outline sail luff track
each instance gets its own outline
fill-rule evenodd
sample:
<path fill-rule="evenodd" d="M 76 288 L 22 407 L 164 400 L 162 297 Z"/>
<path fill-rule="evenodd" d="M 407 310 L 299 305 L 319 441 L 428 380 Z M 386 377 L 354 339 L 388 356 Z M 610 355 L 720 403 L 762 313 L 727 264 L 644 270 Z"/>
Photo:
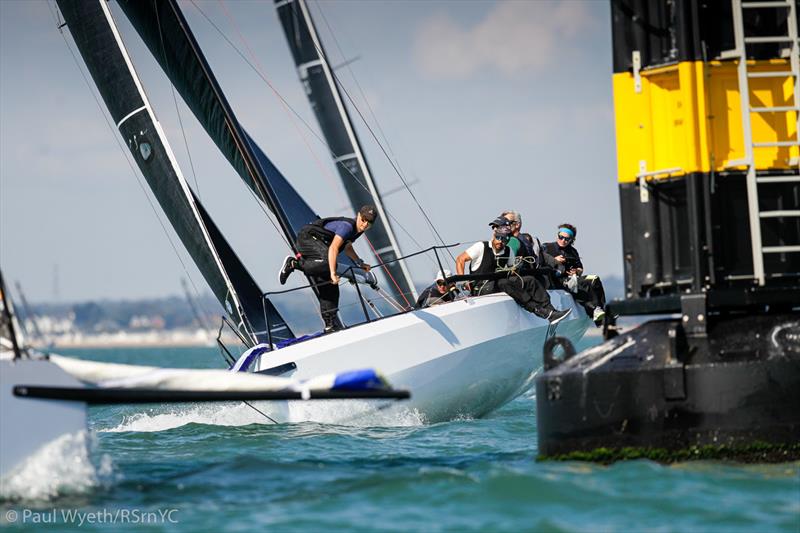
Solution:
<path fill-rule="evenodd" d="M 121 8 L 195 116 L 243 180 L 275 215 L 289 244 L 293 249 L 300 227 L 319 218 L 253 140 L 237 119 L 175 0 L 118 0 Z"/>
<path fill-rule="evenodd" d="M 398 287 L 390 286 L 399 302 L 407 299 L 397 293 L 397 289 L 416 298 L 416 293 L 411 276 L 404 261 L 394 261 L 401 256 L 399 245 L 384 208 L 382 198 L 374 181 L 352 121 L 345 105 L 320 38 L 304 0 L 275 0 L 278 15 L 307 96 L 333 157 L 342 182 L 352 206 L 356 211 L 361 205 L 373 203 L 377 208 L 380 216 L 371 230 L 369 236 L 378 259 L 382 263 L 387 263 L 388 273 Z"/>
<path fill-rule="evenodd" d="M 192 192 L 181 171 L 135 71 L 105 1 L 56 0 L 82 57 L 113 119 L 154 195 L 215 295 L 234 319 L 241 332 L 254 341 L 263 341 L 266 337 L 266 321 L 270 323 L 273 339 L 292 338 L 293 334 L 271 302 L 262 298 L 262 292 Z"/>

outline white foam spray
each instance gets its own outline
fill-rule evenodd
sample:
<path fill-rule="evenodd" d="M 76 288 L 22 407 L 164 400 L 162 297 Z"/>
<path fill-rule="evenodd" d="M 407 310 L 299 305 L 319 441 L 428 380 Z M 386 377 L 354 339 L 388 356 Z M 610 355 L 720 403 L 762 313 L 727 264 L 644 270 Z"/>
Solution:
<path fill-rule="evenodd" d="M 85 431 L 66 434 L 43 446 L 12 471 L 4 479 L 0 480 L 0 499 L 16 501 L 48 500 L 68 494 L 83 494 L 111 480 L 114 472 L 111 458 L 106 454 L 102 455 L 96 467 L 90 459 L 90 450 L 96 446 L 96 439 Z"/>
<path fill-rule="evenodd" d="M 241 426 L 253 424 L 273 424 L 271 420 L 265 417 L 261 412 L 276 420 L 283 414 L 276 412 L 277 404 L 264 407 L 263 402 L 256 402 L 254 405 L 258 411 L 244 403 L 232 404 L 215 404 L 199 405 L 182 408 L 153 411 L 126 416 L 118 426 L 100 431 L 105 432 L 156 432 L 169 430 L 192 423 L 221 426 Z"/>

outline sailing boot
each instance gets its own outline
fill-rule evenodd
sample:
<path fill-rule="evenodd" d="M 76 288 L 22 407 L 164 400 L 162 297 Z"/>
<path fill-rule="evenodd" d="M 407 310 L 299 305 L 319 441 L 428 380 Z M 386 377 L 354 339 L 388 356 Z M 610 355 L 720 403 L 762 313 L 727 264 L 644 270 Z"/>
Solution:
<path fill-rule="evenodd" d="M 324 330 L 324 334 L 330 333 L 344 329 L 343 325 L 335 312 L 331 313 L 323 313 L 323 320 L 325 325 Z"/>
<path fill-rule="evenodd" d="M 533 301 L 527 301 L 522 307 L 527 311 L 541 318 L 547 319 L 554 310 L 553 306 L 547 307 L 539 307 L 535 305 Z"/>
<path fill-rule="evenodd" d="M 605 316 L 606 313 L 602 307 L 595 307 L 594 312 L 593 310 L 592 318 L 594 322 L 597 327 L 602 327 Z"/>
<path fill-rule="evenodd" d="M 295 257 L 290 255 L 286 257 L 279 272 L 279 283 L 284 286 L 290 274 L 296 269 L 298 265 L 298 261 Z"/>
<path fill-rule="evenodd" d="M 552 324 L 556 324 L 561 321 L 565 318 L 571 313 L 572 309 L 571 308 L 564 310 L 557 310 L 553 309 L 546 318 Z"/>

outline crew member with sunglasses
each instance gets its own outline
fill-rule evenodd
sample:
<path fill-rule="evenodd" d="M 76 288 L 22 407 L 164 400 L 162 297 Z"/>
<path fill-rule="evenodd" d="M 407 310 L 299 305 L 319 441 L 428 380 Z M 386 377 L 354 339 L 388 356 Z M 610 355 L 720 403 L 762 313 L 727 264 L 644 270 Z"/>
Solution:
<path fill-rule="evenodd" d="M 371 227 L 377 217 L 377 211 L 374 206 L 366 205 L 359 210 L 355 219 L 347 217 L 330 217 L 317 220 L 302 227 L 299 233 L 296 245 L 298 252 L 297 256 L 287 256 L 279 272 L 279 281 L 283 285 L 294 270 L 301 270 L 317 288 L 317 295 L 326 333 L 344 328 L 337 317 L 339 300 L 339 277 L 336 270 L 338 254 L 342 251 L 368 273 L 370 266 L 363 261 L 354 250 L 352 243 Z"/>
<path fill-rule="evenodd" d="M 466 262 L 470 262 L 470 274 L 484 274 L 507 270 L 511 276 L 479 283 L 470 291 L 476 295 L 489 294 L 502 291 L 509 295 L 524 309 L 554 324 L 562 320 L 570 313 L 571 309 L 560 311 L 555 309 L 551 304 L 549 294 L 533 276 L 520 274 L 514 271 L 516 267 L 514 251 L 507 245 L 513 232 L 512 224 L 506 217 L 502 216 L 495 219 L 490 225 L 493 231 L 493 240 L 476 243 L 456 258 L 457 274 L 463 274 Z"/>
<path fill-rule="evenodd" d="M 421 292 L 416 302 L 414 307 L 418 309 L 453 301 L 456 297 L 458 293 L 455 283 L 446 281 L 451 275 L 450 271 L 446 269 L 443 271 L 438 271 L 436 277 L 435 283 L 429 286 Z"/>
<path fill-rule="evenodd" d="M 552 283 L 549 274 L 558 268 L 559 264 L 551 255 L 545 253 L 539 239 L 528 233 L 521 233 L 522 218 L 519 212 L 509 210 L 504 212 L 500 215 L 508 220 L 512 228 L 512 236 L 509 240 L 508 246 L 521 260 L 517 270 L 521 274 L 535 276 L 545 289 L 552 287 Z"/>
<path fill-rule="evenodd" d="M 558 263 L 557 278 L 564 287 L 574 293 L 576 301 L 582 305 L 596 325 L 600 326 L 605 316 L 605 297 L 603 285 L 599 277 L 595 275 L 583 275 L 583 266 L 578 252 L 573 245 L 577 235 L 577 228 L 571 224 L 565 223 L 558 226 L 557 240 L 543 245 L 545 252 L 553 256 Z"/>
<path fill-rule="evenodd" d="M 487 274 L 506 269 L 514 263 L 514 253 L 507 245 L 511 236 L 512 230 L 509 221 L 503 217 L 498 217 L 489 224 L 492 229 L 492 239 L 488 241 L 479 241 L 474 244 L 456 258 L 456 271 L 458 275 L 464 275 L 467 263 L 469 263 L 469 274 Z M 499 291 L 494 281 L 468 282 L 467 287 L 473 295 L 488 294 Z"/>

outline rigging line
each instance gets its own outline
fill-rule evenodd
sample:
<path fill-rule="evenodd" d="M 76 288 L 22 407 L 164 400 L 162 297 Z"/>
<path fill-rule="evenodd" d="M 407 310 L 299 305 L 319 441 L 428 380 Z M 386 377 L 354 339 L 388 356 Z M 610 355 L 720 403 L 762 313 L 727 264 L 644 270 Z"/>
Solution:
<path fill-rule="evenodd" d="M 249 402 L 247 401 L 243 401 L 244 404 L 248 406 L 255 411 L 262 415 L 273 423 L 277 425 L 278 423 L 277 421 L 254 406 Z"/>
<path fill-rule="evenodd" d="M 58 28 L 60 34 L 78 69 L 104 120 L 111 133 L 122 153 L 129 167 L 161 227 L 177 258 L 180 263 L 185 274 L 190 281 L 195 290 L 199 293 L 193 278 L 189 273 L 186 265 L 169 233 L 154 204 L 129 158 L 129 152 L 122 144 L 107 115 L 103 110 L 104 109 L 93 89 L 62 29 Z M 52 13 L 53 9 L 49 2 L 47 4 Z M 57 21 L 61 19 L 56 14 L 55 16 Z"/>
<path fill-rule="evenodd" d="M 260 168 L 260 163 L 254 158 L 252 153 L 245 152 L 239 132 L 235 126 L 242 126 L 237 121 L 233 124 L 233 118 L 227 111 L 225 114 L 225 126 L 229 131 L 231 138 L 235 144 L 247 172 L 252 180 L 253 184 L 258 191 L 261 201 L 272 207 L 275 211 L 276 218 L 278 218 L 278 207 L 273 201 L 264 183 L 263 184 L 252 165 L 258 165 Z M 184 34 L 190 40 L 190 46 L 196 57 L 201 57 L 203 53 L 196 47 L 200 46 L 191 38 L 190 28 L 183 28 Z M 201 60 L 201 68 L 207 81 L 211 82 L 213 78 L 213 74 L 209 72 L 210 66 Z M 220 94 L 221 88 L 212 83 L 212 89 L 217 99 L 223 98 L 223 94 Z M 180 9 L 176 2 L 171 8 L 174 14 L 180 18 Z M 277 219 L 281 226 L 285 226 L 288 231 L 288 223 L 284 224 L 285 221 Z M 270 218 L 270 222 L 275 225 Z"/>
<path fill-rule="evenodd" d="M 331 68 L 330 72 L 337 85 L 343 92 L 376 143 L 399 178 L 433 231 L 443 245 L 445 242 L 434 225 L 432 221 L 409 186 L 407 182 L 397 166 L 391 158 L 362 113 L 345 87 L 336 73 Z M 296 17 L 303 16 L 297 10 L 296 2 L 293 2 L 288 5 L 293 11 Z M 317 43 L 313 43 L 319 57 L 325 57 L 322 50 L 317 45 Z M 455 260 L 451 252 L 447 250 L 454 262 Z"/>
<path fill-rule="evenodd" d="M 369 112 L 388 149 L 399 169 L 400 165 L 399 159 L 392 149 L 387 136 L 380 123 L 368 99 L 351 66 L 350 62 L 345 62 L 347 69 L 360 94 L 362 99 L 366 105 Z M 341 57 L 345 58 L 342 47 L 325 14 L 319 1 L 314 2 L 326 26 Z M 332 75 L 335 76 L 334 69 L 331 68 Z M 404 183 L 406 189 L 409 186 Z M 337 80 L 339 83 L 341 86 L 341 81 Z M 351 101 L 355 108 L 355 103 Z M 449 254 L 453 260 L 452 254 Z"/>
<path fill-rule="evenodd" d="M 291 121 L 291 113 L 287 104 L 283 99 L 279 99 L 283 105 L 283 108 L 289 118 L 297 133 L 313 157 L 322 174 L 332 181 L 332 188 L 336 190 L 342 200 L 344 200 L 341 192 L 335 183 L 329 169 L 323 165 L 319 158 L 308 142 L 306 137 L 295 121 Z M 223 0 L 219 0 L 220 6 L 236 32 L 239 39 L 245 47 L 255 64 L 254 67 L 261 78 L 266 81 L 265 69 L 258 59 L 241 32 Z M 277 94 L 277 91 L 273 85 L 267 81 L 268 85 L 273 92 Z"/>
<path fill-rule="evenodd" d="M 170 88 L 184 143 L 191 169 L 197 191 L 198 198 L 201 198 L 201 193 L 193 161 L 181 115 L 176 97 L 174 85 L 169 81 Z M 163 33 L 157 7 L 154 7 L 162 51 L 167 72 L 171 74 L 171 69 L 166 51 L 163 37 Z M 168 80 L 171 77 L 167 74 Z"/>
<path fill-rule="evenodd" d="M 173 101 L 178 119 L 187 155 L 197 191 L 197 197 L 202 199 L 201 191 L 191 152 L 183 123 L 181 114 L 175 92 L 174 85 L 168 79 Z M 160 23 L 160 19 L 156 10 L 156 14 L 163 56 L 168 70 L 171 70 L 168 62 L 168 58 L 165 49 L 165 44 L 163 38 L 163 34 Z M 199 290 L 193 279 L 190 278 L 191 283 L 198 301 L 200 301 L 201 297 Z M 200 304 L 203 308 L 204 312 L 209 313 L 204 304 Z"/>
<path fill-rule="evenodd" d="M 397 282 L 391 273 L 387 265 L 383 265 L 382 267 L 385 273 L 393 283 L 398 292 L 402 297 L 405 301 L 408 307 L 412 306 Z M 380 260 L 380 256 L 377 252 L 368 236 L 365 235 L 365 239 L 373 253 Z"/>
<path fill-rule="evenodd" d="M 352 61 L 346 61 L 340 66 L 346 66 L 349 73 L 359 91 L 361 97 L 366 105 L 373 120 L 385 143 L 391 154 L 397 162 L 397 157 L 392 149 L 387 137 L 365 93 L 357 79 L 351 65 Z M 345 60 L 343 50 L 325 15 L 320 2 L 317 0 L 315 4 L 327 28 L 342 59 Z"/>
<path fill-rule="evenodd" d="M 320 138 L 313 129 L 300 115 L 270 83 L 224 33 L 196 3 L 195 0 L 189 0 L 198 11 L 243 60 L 262 80 L 266 84 L 272 88 L 276 95 L 292 112 L 295 116 L 312 134 L 321 144 L 327 148 L 333 158 L 337 159 L 339 156 L 333 152 L 324 139 Z M 419 249 L 423 249 L 423 245 L 419 243 L 411 232 L 391 213 L 384 206 L 384 210 L 389 218 L 404 232 Z M 368 190 L 365 185 L 358 180 L 348 168 L 347 171 L 363 189 Z"/>
<path fill-rule="evenodd" d="M 339 188 L 329 166 L 323 165 L 296 121 L 292 120 L 292 114 L 287 104 L 283 99 L 279 99 L 283 104 L 282 108 L 292 123 L 297 133 L 313 157 L 322 174 L 327 177 L 329 182 L 334 190 L 338 192 L 339 196 L 343 199 L 343 194 Z M 249 43 L 240 30 L 234 18 L 228 9 L 224 0 L 219 0 L 220 6 L 233 27 L 239 39 L 242 43 L 250 56 L 261 77 L 266 80 L 266 70 L 250 46 Z M 399 293 L 410 307 L 410 303 L 387 267 L 383 266 L 384 270 L 387 275 L 396 288 Z M 368 237 L 365 237 L 375 257 L 381 259 Z M 271 90 L 277 94 L 277 91 L 271 83 L 267 82 Z M 361 184 L 365 189 L 367 185 Z M 355 175 L 352 176 L 358 181 Z"/>
<path fill-rule="evenodd" d="M 286 103 L 281 99 L 283 109 L 295 128 L 296 131 L 314 158 L 320 170 L 330 180 L 333 189 L 338 191 L 340 197 L 343 196 L 340 189 L 336 186 L 335 180 L 329 167 L 323 165 L 296 122 L 292 120 L 290 111 Z M 219 0 L 219 3 L 230 22 L 236 32 L 239 39 L 245 47 L 262 78 L 266 80 L 265 70 L 250 46 L 248 42 L 241 32 L 233 17 L 228 9 L 224 0 Z M 387 267 L 383 266 L 384 270 L 403 298 L 408 306 L 411 305 Z M 379 259 L 381 259 L 368 237 L 365 237 L 374 255 Z M 276 93 L 277 92 L 273 85 L 268 82 L 269 87 Z M 362 183 L 362 187 L 367 187 Z"/>

